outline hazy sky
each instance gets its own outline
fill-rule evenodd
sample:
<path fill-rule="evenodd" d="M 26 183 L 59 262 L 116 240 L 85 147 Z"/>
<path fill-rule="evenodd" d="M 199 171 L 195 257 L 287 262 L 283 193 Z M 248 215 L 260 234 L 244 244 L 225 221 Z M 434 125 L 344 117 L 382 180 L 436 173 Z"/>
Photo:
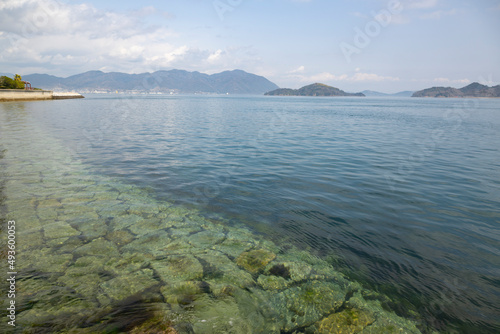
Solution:
<path fill-rule="evenodd" d="M 357 91 L 368 89 L 389 92 L 416 90 L 433 86 L 461 87 L 475 80 L 491 86 L 500 82 L 500 0 L 231 0 L 0 0 L 0 73 L 46 73 L 64 77 L 90 70 L 115 71 L 137 73 L 176 68 L 211 73 L 234 69 L 239 69 L 265 76 L 281 87 L 297 88 L 315 82 L 326 83 L 348 91 Z"/>

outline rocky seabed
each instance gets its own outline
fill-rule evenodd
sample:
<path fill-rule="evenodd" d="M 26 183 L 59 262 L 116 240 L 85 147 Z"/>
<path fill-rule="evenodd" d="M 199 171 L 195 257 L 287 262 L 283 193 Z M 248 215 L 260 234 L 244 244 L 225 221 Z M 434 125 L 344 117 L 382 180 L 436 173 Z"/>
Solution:
<path fill-rule="evenodd" d="M 383 308 L 376 294 L 347 279 L 325 261 L 291 245 L 280 246 L 249 230 L 245 225 L 204 218 L 198 211 L 155 200 L 146 190 L 93 174 L 66 148 L 40 128 L 28 131 L 23 125 L 1 127 L 0 145 L 3 186 L 2 195 L 4 219 L 17 221 L 17 259 L 16 328 L 11 328 L 3 318 L 0 329 L 16 333 L 307 333 L 420 333 L 415 322 L 401 317 Z M 7 273 L 5 256 L 2 256 L 2 271 Z"/>

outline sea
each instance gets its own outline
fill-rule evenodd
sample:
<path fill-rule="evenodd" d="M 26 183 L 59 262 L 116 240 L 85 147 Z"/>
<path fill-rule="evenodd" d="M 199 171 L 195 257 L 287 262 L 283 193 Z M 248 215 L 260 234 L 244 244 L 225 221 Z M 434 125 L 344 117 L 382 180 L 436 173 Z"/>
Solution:
<path fill-rule="evenodd" d="M 34 332 L 132 332 L 157 318 L 144 316 L 147 304 L 164 306 L 161 323 L 175 333 L 336 333 L 326 325 L 346 309 L 362 312 L 346 325 L 354 333 L 384 332 L 381 322 L 408 324 L 408 333 L 500 333 L 500 99 L 454 99 L 370 97 L 280 97 L 244 95 L 155 95 L 87 94 L 86 99 L 0 103 L 0 209 L 2 221 L 2 277 L 16 271 L 16 298 L 2 294 L 5 307 L 16 300 L 16 327 L 7 324 L 8 316 L 1 320 L 8 330 Z M 343 291 L 341 302 L 335 307 L 317 303 L 323 291 L 336 290 L 329 283 Z M 260 299 L 268 301 L 268 311 L 255 311 L 252 323 L 247 322 L 248 309 L 257 310 Z M 10 238 L 10 221 L 15 221 L 15 253 L 9 253 Z M 289 306 L 294 303 L 309 307 L 299 312 Z M 92 311 L 82 319 L 77 316 L 81 310 Z M 300 300 L 302 292 L 313 299 Z M 276 311 L 273 319 L 265 314 Z"/>

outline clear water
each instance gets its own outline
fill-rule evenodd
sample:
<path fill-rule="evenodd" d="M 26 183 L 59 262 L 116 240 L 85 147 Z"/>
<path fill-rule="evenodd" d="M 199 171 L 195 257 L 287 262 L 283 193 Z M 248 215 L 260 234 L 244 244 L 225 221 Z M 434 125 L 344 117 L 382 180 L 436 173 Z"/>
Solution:
<path fill-rule="evenodd" d="M 100 238 L 114 241 L 121 257 L 127 248 L 110 235 L 114 228 L 130 232 L 131 237 L 121 243 L 129 244 L 141 238 L 129 225 L 119 225 L 112 220 L 131 215 L 130 205 L 154 202 L 181 209 L 215 224 L 202 223 L 206 232 L 225 226 L 247 231 L 254 242 L 270 242 L 269 249 L 279 256 L 290 247 L 298 252 L 302 250 L 338 271 L 343 272 L 351 283 L 336 283 L 352 293 L 351 284 L 357 280 L 369 291 L 379 292 L 379 306 L 417 322 L 421 331 L 472 333 L 494 333 L 499 330 L 500 266 L 500 99 L 433 99 L 313 98 L 238 96 L 146 96 L 94 95 L 82 100 L 0 103 L 0 143 L 4 150 L 4 211 L 9 219 L 29 217 L 31 209 L 14 210 L 27 200 L 25 187 L 37 178 L 56 178 L 69 188 L 57 195 L 34 192 L 28 196 L 55 198 L 60 205 L 79 194 L 84 199 L 91 186 L 93 192 L 116 193 L 112 200 L 128 205 L 106 216 L 97 210 L 95 219 L 106 221 L 106 233 L 93 235 L 80 226 L 92 221 L 92 215 L 68 218 L 76 232 L 69 232 L 59 244 L 48 237 L 45 226 L 50 221 L 65 222 L 64 207 L 54 217 L 33 212 L 44 235 L 37 247 L 26 247 L 26 253 L 42 249 L 74 255 L 57 275 L 58 283 L 80 256 L 71 251 Z M 105 283 L 98 288 L 108 297 L 97 298 L 92 307 L 103 309 L 118 299 Z M 312 330 L 307 320 L 300 326 L 263 325 L 262 332 Z M 147 210 L 134 214 L 145 219 L 164 219 L 161 208 L 148 215 Z M 43 271 L 27 266 L 32 275 L 21 279 L 29 283 Z M 177 313 L 164 292 L 160 304 L 170 305 L 169 314 Z M 206 264 L 203 259 L 205 279 L 214 293 L 217 284 L 206 277 Z M 178 332 L 189 331 L 169 318 Z M 256 284 L 258 291 L 252 291 L 254 297 L 267 289 Z M 274 293 L 284 295 L 292 289 L 280 288 Z M 172 229 L 166 230 L 170 242 L 174 239 Z M 194 228 L 185 238 L 199 235 Z M 204 331 L 192 323 L 201 320 L 190 319 L 192 328 Z M 100 206 L 90 200 L 85 207 Z M 20 171 L 13 165 L 22 162 Z M 34 210 L 40 210 L 39 199 Z"/>

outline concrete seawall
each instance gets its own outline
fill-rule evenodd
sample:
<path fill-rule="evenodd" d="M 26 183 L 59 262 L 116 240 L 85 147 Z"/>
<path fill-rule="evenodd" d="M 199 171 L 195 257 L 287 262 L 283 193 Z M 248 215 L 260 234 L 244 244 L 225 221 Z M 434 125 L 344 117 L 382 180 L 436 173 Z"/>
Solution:
<path fill-rule="evenodd" d="M 66 99 L 83 98 L 83 96 L 77 93 L 54 93 L 53 91 L 39 90 L 24 90 L 4 89 L 0 89 L 0 101 L 26 101 L 43 100 L 62 99 Z"/>

